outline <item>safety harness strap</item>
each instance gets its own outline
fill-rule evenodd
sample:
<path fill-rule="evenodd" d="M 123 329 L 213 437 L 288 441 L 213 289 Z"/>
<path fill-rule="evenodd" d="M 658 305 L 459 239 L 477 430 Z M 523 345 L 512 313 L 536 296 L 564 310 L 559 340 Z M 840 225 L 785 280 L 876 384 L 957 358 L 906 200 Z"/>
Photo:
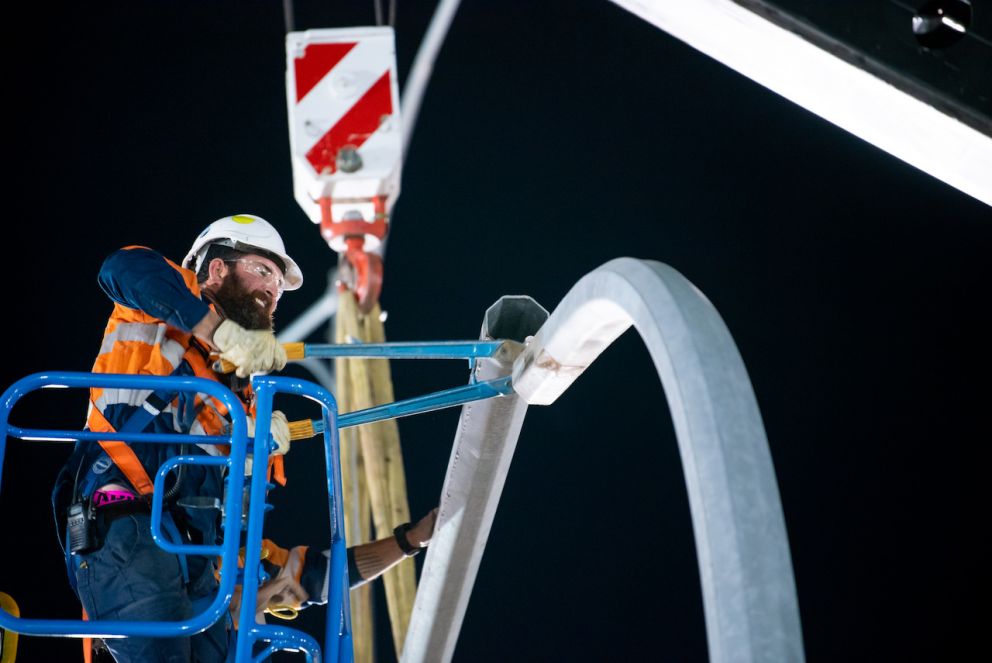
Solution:
<path fill-rule="evenodd" d="M 216 381 L 215 374 L 207 364 L 202 348 L 196 340 L 192 339 L 189 346 L 183 356 L 183 358 L 193 370 L 195 376 Z M 220 414 L 225 416 L 229 413 L 226 406 L 221 400 L 214 397 L 209 397 Z"/>
<path fill-rule="evenodd" d="M 142 496 L 147 496 L 153 494 L 153 483 L 143 466 L 131 447 L 123 441 L 100 440 L 99 444 L 111 459 L 118 467 L 138 493 Z M 103 430 L 97 432 L 126 432 L 135 430 L 131 425 L 136 416 L 142 420 L 140 430 L 154 416 L 143 407 L 138 410 L 120 430 L 116 431 L 99 409 L 93 406 L 92 413 Z"/>
<path fill-rule="evenodd" d="M 153 494 L 153 483 L 134 451 L 127 443 L 120 441 L 99 441 L 100 445 L 111 459 L 118 467 L 141 496 L 147 496 Z M 177 394 L 163 391 L 156 391 L 148 395 L 142 404 L 118 430 L 114 428 L 95 404 L 92 409 L 103 432 L 141 432 L 152 419 L 160 414 Z"/>

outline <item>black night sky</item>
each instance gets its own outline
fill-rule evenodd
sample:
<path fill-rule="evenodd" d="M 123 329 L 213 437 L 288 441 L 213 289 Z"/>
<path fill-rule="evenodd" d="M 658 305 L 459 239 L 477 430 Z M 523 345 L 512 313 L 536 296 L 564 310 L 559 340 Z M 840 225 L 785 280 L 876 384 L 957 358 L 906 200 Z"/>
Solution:
<path fill-rule="evenodd" d="M 754 384 L 783 498 L 808 661 L 949 661 L 988 643 L 979 626 L 988 594 L 987 485 L 989 331 L 988 322 L 992 213 L 988 206 L 877 149 L 690 48 L 606 0 L 501 3 L 465 0 L 440 53 L 411 143 L 389 240 L 382 300 L 390 341 L 477 338 L 484 310 L 503 294 L 529 294 L 550 311 L 580 277 L 614 257 L 660 260 L 678 270 L 712 300 L 732 333 Z M 284 21 L 281 2 L 124 2 L 20 5 L 26 14 L 5 30 L 5 261 L 8 283 L 2 388 L 35 371 L 90 369 L 111 307 L 95 282 L 104 255 L 125 244 L 151 245 L 178 262 L 205 224 L 232 213 L 257 213 L 276 224 L 307 277 L 303 288 L 282 298 L 276 324 L 287 325 L 324 293 L 336 259 L 292 197 L 284 80 Z M 661 385 L 640 339 L 630 330 L 553 405 L 529 410 L 456 649 L 454 661 L 706 661 L 707 653 L 698 571 L 680 459 Z M 0 590 L 13 594 L 27 617 L 78 618 L 78 606 L 68 587 L 48 505 L 49 486 L 69 447 L 10 440 L 3 469 Z M 270 531 L 286 543 L 322 544 L 323 474 L 319 445 L 302 443 L 287 459 L 288 487 L 275 492 Z M 400 420 L 410 499 L 415 518 L 437 503 L 454 434 L 457 409 Z M 78 428 L 85 418 L 85 394 L 44 393 L 11 417 L 19 426 Z M 393 363 L 398 398 L 465 383 L 464 363 Z M 296 29 L 373 25 L 373 3 L 296 2 Z M 401 86 L 436 3 L 400 1 L 395 28 Z M 22 637 L 18 661 L 79 661 L 79 642 Z M 394 660 L 382 605 L 379 661 Z M 298 623 L 319 630 L 324 613 L 316 608 Z M 311 406 L 285 403 L 290 416 L 316 416 Z M 307 340 L 323 342 L 324 327 Z"/>

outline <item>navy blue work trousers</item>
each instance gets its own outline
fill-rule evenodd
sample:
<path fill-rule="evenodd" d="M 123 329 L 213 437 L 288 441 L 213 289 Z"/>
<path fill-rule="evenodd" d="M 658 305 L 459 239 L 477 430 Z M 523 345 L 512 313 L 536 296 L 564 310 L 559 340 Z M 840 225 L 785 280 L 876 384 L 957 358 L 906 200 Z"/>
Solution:
<path fill-rule="evenodd" d="M 162 549 L 151 539 L 149 514 L 140 513 L 120 517 L 112 521 L 103 533 L 103 545 L 95 552 L 76 556 L 77 589 L 84 608 L 92 620 L 177 621 L 194 616 L 194 605 L 208 604 L 217 591 L 217 582 L 206 557 L 188 556 L 191 583 L 185 582 L 178 556 Z M 105 642 L 118 663 L 222 663 L 227 659 L 230 617 L 220 620 L 204 632 L 189 637 L 175 638 L 108 638 Z"/>

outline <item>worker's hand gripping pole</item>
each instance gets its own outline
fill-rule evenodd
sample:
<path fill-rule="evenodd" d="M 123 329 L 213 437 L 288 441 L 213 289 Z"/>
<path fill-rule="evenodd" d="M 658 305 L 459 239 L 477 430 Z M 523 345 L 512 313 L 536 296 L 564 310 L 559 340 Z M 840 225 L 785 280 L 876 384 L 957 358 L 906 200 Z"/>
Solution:
<path fill-rule="evenodd" d="M 306 353 L 305 343 L 301 342 L 293 342 L 289 343 L 283 343 L 281 348 L 286 352 L 287 361 L 297 361 L 306 358 Z M 219 373 L 228 374 L 236 370 L 237 365 L 227 360 L 218 358 L 213 364 L 214 370 Z"/>

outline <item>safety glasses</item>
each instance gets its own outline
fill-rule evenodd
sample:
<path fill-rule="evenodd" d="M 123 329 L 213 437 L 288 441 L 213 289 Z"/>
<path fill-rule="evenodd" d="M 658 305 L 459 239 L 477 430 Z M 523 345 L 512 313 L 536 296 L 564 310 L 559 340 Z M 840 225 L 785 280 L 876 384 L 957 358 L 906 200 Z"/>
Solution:
<path fill-rule="evenodd" d="M 272 287 L 276 290 L 276 296 L 281 297 L 284 289 L 285 281 L 283 277 L 278 271 L 273 269 L 260 261 L 248 258 L 241 258 L 239 259 L 229 260 L 224 262 L 240 263 L 245 271 L 253 275 L 259 279 L 265 284 Z"/>

